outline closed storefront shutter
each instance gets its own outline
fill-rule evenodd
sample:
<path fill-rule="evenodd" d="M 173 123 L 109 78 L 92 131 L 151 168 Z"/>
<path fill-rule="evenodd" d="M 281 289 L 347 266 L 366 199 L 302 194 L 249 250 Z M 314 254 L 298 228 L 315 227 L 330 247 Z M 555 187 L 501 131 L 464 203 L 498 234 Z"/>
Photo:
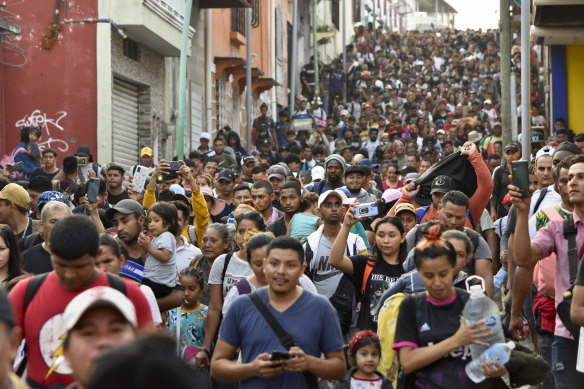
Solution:
<path fill-rule="evenodd" d="M 132 84 L 116 78 L 114 79 L 113 102 L 112 106 L 113 114 L 113 162 L 122 166 L 128 172 L 131 167 L 139 162 L 138 123 L 138 86 Z"/>

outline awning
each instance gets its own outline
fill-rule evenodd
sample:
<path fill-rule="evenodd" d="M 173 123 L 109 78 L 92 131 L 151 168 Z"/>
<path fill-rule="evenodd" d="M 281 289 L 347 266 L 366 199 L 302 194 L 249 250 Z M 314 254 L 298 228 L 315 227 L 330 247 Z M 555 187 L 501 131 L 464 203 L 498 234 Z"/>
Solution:
<path fill-rule="evenodd" d="M 250 0 L 199 0 L 199 8 L 203 9 L 206 8 L 251 8 Z"/>
<path fill-rule="evenodd" d="M 216 68 L 215 74 L 216 80 L 219 80 L 224 71 L 228 76 L 237 72 L 243 68 L 246 65 L 247 61 L 240 57 L 215 57 L 214 60 Z"/>
<path fill-rule="evenodd" d="M 252 92 L 253 90 L 253 86 L 257 79 L 264 75 L 264 73 L 261 69 L 257 68 L 252 68 Z M 246 77 L 243 77 L 238 81 L 239 91 L 243 91 L 246 85 Z M 244 68 L 243 70 L 244 74 L 248 68 Z"/>
<path fill-rule="evenodd" d="M 258 78 L 256 82 L 251 86 L 253 86 L 253 90 L 256 91 L 257 89 L 258 94 L 260 94 L 265 91 L 269 90 L 275 86 L 280 86 L 280 85 L 275 79 L 271 78 Z"/>

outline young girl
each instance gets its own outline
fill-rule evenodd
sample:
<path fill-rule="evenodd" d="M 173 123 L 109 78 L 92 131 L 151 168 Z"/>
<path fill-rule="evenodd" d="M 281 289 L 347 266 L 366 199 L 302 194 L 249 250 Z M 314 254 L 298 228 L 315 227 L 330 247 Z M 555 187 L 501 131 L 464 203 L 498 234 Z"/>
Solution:
<path fill-rule="evenodd" d="M 363 331 L 356 334 L 351 341 L 349 345 L 349 349 L 353 368 L 348 371 L 344 380 L 335 382 L 334 389 L 388 389 L 393 388 L 391 381 L 381 373 L 376 370 L 381 356 L 381 346 L 379 338 L 377 334 L 371 331 Z"/>
<path fill-rule="evenodd" d="M 359 221 L 355 217 L 355 210 L 351 207 L 346 213 L 342 226 L 330 252 L 329 261 L 332 266 L 353 277 L 355 289 L 363 298 L 358 320 L 358 329 L 377 330 L 377 316 L 380 305 L 381 298 L 384 292 L 396 283 L 404 271 L 402 264 L 407 255 L 407 245 L 405 241 L 405 232 L 400 219 L 392 216 L 387 216 L 379 220 L 374 229 L 375 237 L 375 244 L 372 250 L 373 256 L 360 255 L 349 257 L 344 256 L 347 238 L 351 227 Z"/>
<path fill-rule="evenodd" d="M 322 222 L 317 214 L 318 194 L 310 192 L 303 196 L 301 203 L 301 213 L 297 213 L 292 217 L 290 225 L 290 236 L 293 238 L 298 240 L 303 244 L 306 240 L 307 236 L 316 231 Z"/>
<path fill-rule="evenodd" d="M 180 349 L 180 355 L 187 361 L 193 360 L 203 345 L 204 339 L 204 333 L 207 317 L 208 307 L 198 301 L 206 285 L 205 277 L 201 269 L 193 267 L 187 267 L 180 272 L 179 277 L 183 292 L 183 299 L 181 303 L 180 317 L 179 317 L 177 308 L 172 309 L 167 312 L 169 335 L 176 338 Z"/>
<path fill-rule="evenodd" d="M 416 388 L 475 388 L 480 387 L 468 378 L 465 372 L 465 365 L 471 361 L 470 344 L 488 345 L 480 340 L 490 334 L 490 329 L 485 324 L 484 320 L 467 327 L 461 317 L 462 311 L 469 296 L 468 292 L 452 287 L 456 262 L 456 253 L 451 243 L 441 238 L 442 226 L 437 223 L 428 223 L 423 230 L 426 239 L 418 243 L 414 250 L 414 262 L 427 291 L 405 298 L 400 305 L 393 348 L 398 354 L 402 369 L 406 374 L 415 373 Z M 506 367 L 487 364 L 483 369 L 486 378 L 501 377 L 506 373 Z"/>
<path fill-rule="evenodd" d="M 107 233 L 100 234 L 100 244 L 101 254 L 96 257 L 96 267 L 111 274 L 117 275 L 123 278 L 134 280 L 134 279 L 124 274 L 121 270 L 125 262 L 125 256 L 122 252 L 121 247 L 117 240 Z M 154 323 L 158 325 L 162 323 L 161 313 L 159 307 L 152 289 L 145 285 L 140 285 L 140 289 L 149 303 Z"/>
<path fill-rule="evenodd" d="M 179 231 L 177 211 L 175 207 L 167 203 L 157 203 L 152 206 L 148 212 L 148 226 L 149 234 L 155 238 L 150 242 L 150 237 L 142 233 L 139 236 L 138 241 L 142 248 L 143 258 L 145 258 L 144 269 L 144 275 L 142 280 L 142 284 L 149 286 L 153 291 L 156 297 L 159 298 L 169 295 L 176 285 L 176 262 L 175 258 L 176 246 L 175 236 Z"/>

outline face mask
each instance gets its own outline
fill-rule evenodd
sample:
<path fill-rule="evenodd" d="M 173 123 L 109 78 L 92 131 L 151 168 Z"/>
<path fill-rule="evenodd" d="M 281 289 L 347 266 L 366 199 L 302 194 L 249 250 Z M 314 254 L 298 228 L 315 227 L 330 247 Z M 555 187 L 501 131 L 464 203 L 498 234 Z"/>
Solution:
<path fill-rule="evenodd" d="M 473 80 L 473 82 L 477 83 L 479 79 L 476 77 L 474 77 Z"/>
<path fill-rule="evenodd" d="M 440 79 L 437 77 L 433 77 L 433 81 L 436 82 Z"/>

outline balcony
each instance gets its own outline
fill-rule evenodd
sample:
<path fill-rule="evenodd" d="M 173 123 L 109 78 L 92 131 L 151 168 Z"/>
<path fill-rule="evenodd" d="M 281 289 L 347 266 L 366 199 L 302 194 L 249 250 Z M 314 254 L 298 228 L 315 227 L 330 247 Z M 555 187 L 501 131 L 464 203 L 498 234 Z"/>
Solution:
<path fill-rule="evenodd" d="M 110 18 L 126 31 L 129 37 L 145 45 L 164 56 L 176 56 L 180 55 L 181 40 L 185 0 L 100 0 L 100 18 Z M 193 38 L 196 29 L 189 27 L 189 38 Z"/>
<path fill-rule="evenodd" d="M 247 8 L 251 7 L 250 0 L 199 0 L 199 8 L 203 9 L 204 8 Z"/>

